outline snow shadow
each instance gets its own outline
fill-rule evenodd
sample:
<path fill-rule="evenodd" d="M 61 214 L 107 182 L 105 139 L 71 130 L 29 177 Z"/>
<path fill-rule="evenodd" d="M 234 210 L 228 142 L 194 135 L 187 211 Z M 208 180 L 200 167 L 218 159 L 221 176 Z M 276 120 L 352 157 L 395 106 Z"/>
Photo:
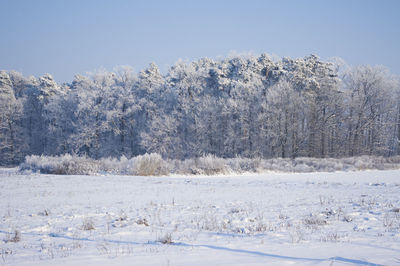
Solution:
<path fill-rule="evenodd" d="M 376 264 L 366 261 L 351 259 L 340 257 L 335 257 L 324 259 L 313 258 L 297 257 L 288 256 L 272 254 L 258 251 L 253 251 L 241 249 L 235 249 L 224 247 L 212 245 L 205 245 L 201 244 L 199 245 L 193 244 L 189 244 L 178 242 L 171 245 L 190 247 L 202 247 L 216 250 L 220 250 L 232 252 L 237 253 L 241 253 L 266 257 L 289 260 L 298 261 L 320 262 L 329 261 L 337 261 L 359 265 L 375 265 L 384 266 L 380 264 Z"/>
<path fill-rule="evenodd" d="M 203 244 L 189 244 L 182 242 L 174 242 L 170 244 L 171 246 L 190 247 L 206 248 L 216 250 L 225 251 L 233 253 L 239 253 L 264 257 L 268 257 L 277 259 L 307 262 L 325 262 L 334 261 L 348 263 L 358 265 L 384 266 L 381 264 L 377 264 L 366 261 L 354 259 L 339 257 L 340 256 L 323 259 L 325 258 L 313 258 L 301 257 L 287 256 L 268 253 L 263 252 L 259 251 L 254 251 L 242 249 L 237 249 L 213 245 Z M 28 233 L 22 233 L 23 235 L 46 236 L 54 238 L 61 238 L 69 240 L 77 241 L 98 242 L 101 240 L 97 240 L 86 238 L 81 238 L 73 237 L 65 235 L 53 233 L 46 234 Z M 141 246 L 148 245 L 156 245 L 158 246 L 165 245 L 157 241 L 140 242 L 106 239 L 102 239 L 101 242 L 104 242 L 116 244 L 141 245 Z M 0 230 L 0 233 L 9 234 L 13 234 L 10 232 Z"/>

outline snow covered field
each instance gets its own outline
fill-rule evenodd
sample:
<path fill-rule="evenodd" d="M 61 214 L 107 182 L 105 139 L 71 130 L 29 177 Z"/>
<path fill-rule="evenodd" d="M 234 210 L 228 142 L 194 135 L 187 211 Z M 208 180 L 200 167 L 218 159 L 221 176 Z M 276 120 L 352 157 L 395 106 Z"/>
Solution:
<path fill-rule="evenodd" d="M 0 169 L 0 264 L 11 265 L 263 265 L 301 264 L 308 265 L 337 265 L 400 264 L 400 170 L 326 173 L 287 174 L 275 173 L 234 176 L 189 177 L 181 176 L 166 177 L 102 176 L 72 176 L 16 173 L 16 169 Z"/>

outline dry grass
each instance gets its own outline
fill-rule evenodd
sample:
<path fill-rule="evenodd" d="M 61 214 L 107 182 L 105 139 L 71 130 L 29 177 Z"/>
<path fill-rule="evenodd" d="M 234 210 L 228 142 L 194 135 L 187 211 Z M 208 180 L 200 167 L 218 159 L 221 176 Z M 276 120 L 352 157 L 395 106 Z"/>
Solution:
<path fill-rule="evenodd" d="M 16 243 L 20 241 L 21 241 L 21 232 L 19 230 L 15 230 L 13 234 L 8 234 L 8 238 L 4 241 L 7 243 L 9 242 Z"/>
<path fill-rule="evenodd" d="M 87 231 L 91 230 L 95 230 L 94 221 L 90 218 L 84 218 L 81 229 Z"/>

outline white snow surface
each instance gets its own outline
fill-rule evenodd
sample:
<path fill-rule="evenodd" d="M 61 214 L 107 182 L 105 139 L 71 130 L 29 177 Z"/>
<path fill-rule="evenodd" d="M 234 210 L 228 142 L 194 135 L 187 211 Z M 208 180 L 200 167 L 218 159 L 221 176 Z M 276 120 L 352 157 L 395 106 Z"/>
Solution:
<path fill-rule="evenodd" d="M 294 174 L 272 173 L 231 176 L 172 176 L 148 177 L 103 175 L 97 176 L 73 176 L 18 173 L 16 169 L 0 169 L 0 265 L 267 265 L 369 265 L 378 264 L 389 265 L 400 264 L 400 170 Z M 19 237 L 14 237 L 17 230 Z"/>

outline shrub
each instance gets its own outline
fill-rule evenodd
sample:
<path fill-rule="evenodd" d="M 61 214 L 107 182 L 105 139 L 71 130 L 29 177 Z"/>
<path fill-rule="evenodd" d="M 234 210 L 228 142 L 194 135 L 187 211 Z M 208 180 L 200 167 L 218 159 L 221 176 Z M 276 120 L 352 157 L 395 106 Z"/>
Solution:
<path fill-rule="evenodd" d="M 80 156 L 73 156 L 68 154 L 54 157 L 48 156 L 38 156 L 34 155 L 26 157 L 25 162 L 20 165 L 20 171 L 30 171 L 51 174 L 55 174 L 76 175 L 81 174 L 88 175 L 100 173 L 136 175 L 146 176 L 155 175 L 166 175 L 174 173 L 188 175 L 209 175 L 234 173 L 257 172 L 275 171 L 280 172 L 313 172 L 322 171 L 326 172 L 341 171 L 354 171 L 372 169 L 376 169 L 383 170 L 400 168 L 400 156 L 387 157 L 364 156 L 345 158 L 315 158 L 301 157 L 293 159 L 285 158 L 262 159 L 258 158 L 237 158 L 225 159 L 210 155 L 192 159 L 165 161 L 159 154 L 153 153 L 141 155 L 128 159 L 124 156 L 119 159 L 111 158 L 105 158 L 98 160 Z"/>
<path fill-rule="evenodd" d="M 197 169 L 198 173 L 201 174 L 211 175 L 216 174 L 221 174 L 228 173 L 228 167 L 225 163 L 226 160 L 217 157 L 213 155 L 208 155 L 201 157 L 194 160 L 194 168 Z"/>
<path fill-rule="evenodd" d="M 133 174 L 143 176 L 150 176 L 165 175 L 169 174 L 169 171 L 167 163 L 165 162 L 159 154 L 153 153 L 151 154 L 146 154 L 135 157 L 132 159 L 133 167 L 129 167 L 133 170 Z"/>
<path fill-rule="evenodd" d="M 228 166 L 231 170 L 233 172 L 237 173 L 252 172 L 256 172 L 260 170 L 260 166 L 262 161 L 260 158 L 254 158 L 252 159 L 248 158 L 244 158 L 236 157 L 238 158 L 226 159 Z"/>
<path fill-rule="evenodd" d="M 68 154 L 64 154 L 66 155 L 52 157 L 50 156 L 38 156 L 34 155 L 25 157 L 25 162 L 20 165 L 20 170 L 30 170 L 34 172 L 38 172 L 48 174 L 73 175 L 77 175 L 81 174 L 86 175 L 94 174 L 99 172 L 99 162 L 95 160 L 86 157 L 72 156 Z"/>

